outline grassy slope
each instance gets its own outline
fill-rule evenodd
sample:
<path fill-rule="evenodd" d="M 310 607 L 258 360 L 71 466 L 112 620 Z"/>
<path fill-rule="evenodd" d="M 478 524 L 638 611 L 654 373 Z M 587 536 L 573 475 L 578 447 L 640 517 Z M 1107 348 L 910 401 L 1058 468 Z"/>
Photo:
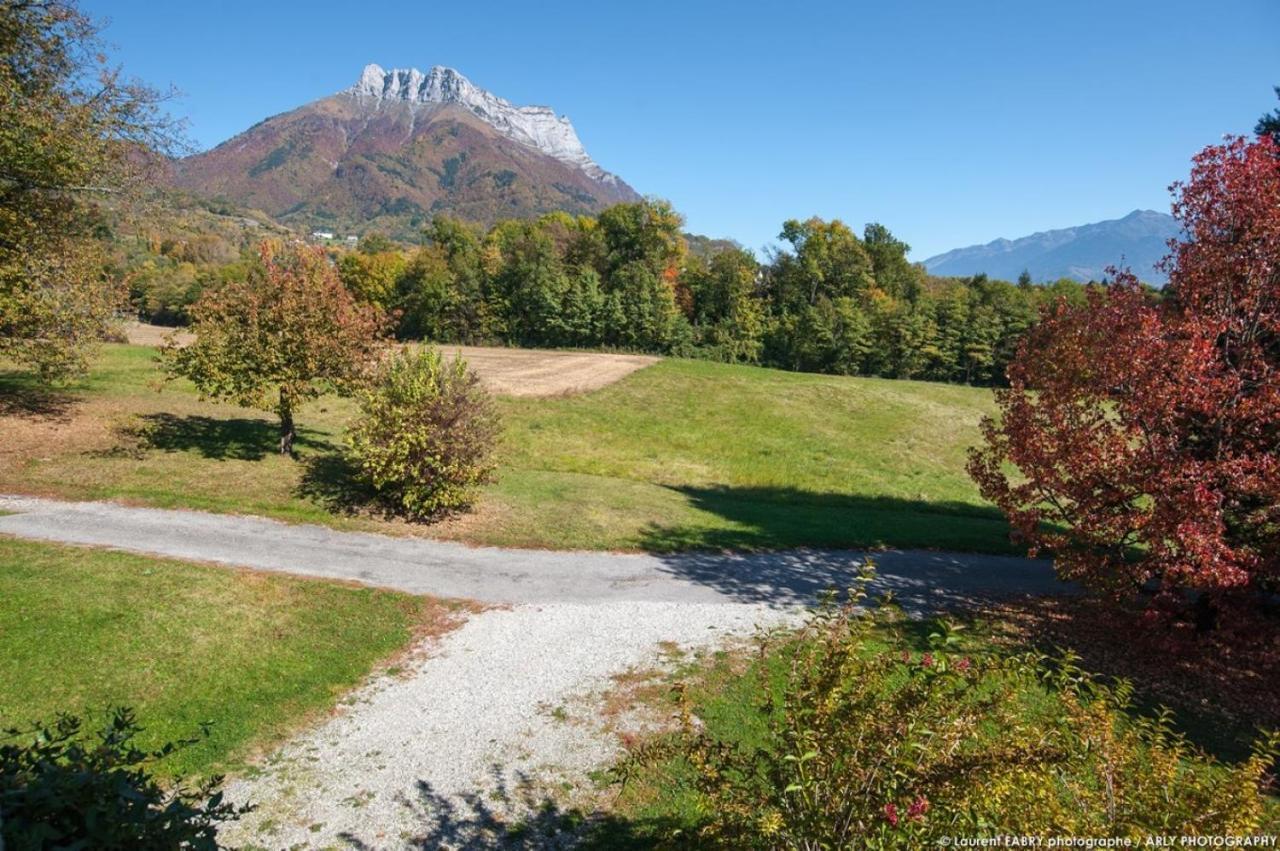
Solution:
<path fill-rule="evenodd" d="M 326 710 L 380 660 L 395 652 L 420 630 L 446 628 L 447 608 L 427 598 L 282 576 L 272 576 L 119 553 L 28 542 L 0 537 L 0 706 L 0 727 L 52 720 L 57 712 L 88 713 L 99 720 L 111 705 L 132 705 L 153 744 L 196 733 L 201 720 L 213 721 L 210 738 L 169 758 L 164 768 L 181 774 L 210 772 L 280 738 L 311 713 Z"/>
<path fill-rule="evenodd" d="M 964 470 L 964 449 L 975 440 L 978 417 L 988 409 L 988 391 L 933 384 L 828 377 L 688 361 L 665 361 L 593 394 L 560 400 L 522 400 L 509 403 L 509 472 L 494 490 L 494 497 L 522 510 L 503 531 L 516 538 L 534 535 L 536 528 L 555 525 L 572 546 L 623 546 L 662 550 L 692 547 L 752 547 L 881 544 L 979 549 L 1005 547 L 1004 523 L 980 501 Z"/>
<path fill-rule="evenodd" d="M 0 488 L 258 514 L 340 526 L 421 533 L 491 544 L 549 547 L 668 550 L 688 548 L 889 545 L 1007 552 L 1006 527 L 995 510 L 983 504 L 963 470 L 965 448 L 977 440 L 977 420 L 991 409 L 989 391 L 937 384 L 818 376 L 690 361 L 665 361 L 592 394 L 558 399 L 502 399 L 508 432 L 498 482 L 486 490 L 474 514 L 423 529 L 342 513 L 350 504 L 336 452 L 349 403 L 331 398 L 309 406 L 302 416 L 301 464 L 272 456 L 273 426 L 263 414 L 201 402 L 180 382 L 157 395 L 151 349 L 113 345 L 76 393 L 83 399 L 56 440 L 41 432 L 6 470 L 0 458 Z M 0 393 L 20 387 L 20 379 L 0 373 Z M 47 430 L 56 427 L 27 417 L 22 427 Z"/>

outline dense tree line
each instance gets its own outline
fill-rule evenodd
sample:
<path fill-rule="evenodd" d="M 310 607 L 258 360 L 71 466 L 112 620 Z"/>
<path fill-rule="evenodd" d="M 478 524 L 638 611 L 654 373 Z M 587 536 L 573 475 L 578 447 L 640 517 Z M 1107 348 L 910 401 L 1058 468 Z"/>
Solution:
<path fill-rule="evenodd" d="M 880 224 L 868 224 L 861 237 L 839 220 L 787 221 L 780 234 L 783 245 L 762 263 L 749 251 L 724 242 L 692 252 L 682 231 L 682 218 L 664 201 L 648 200 L 609 208 L 596 218 L 555 213 L 533 220 L 504 221 L 485 232 L 455 220 L 439 217 L 427 228 L 423 246 L 408 254 L 383 238 L 366 238 L 356 250 L 337 257 L 340 278 L 358 295 L 396 314 L 400 336 L 463 343 L 496 342 L 528 346 L 605 347 L 660 352 L 808 371 L 978 383 L 999 382 L 1019 336 L 1036 321 L 1041 306 L 1062 297 L 1082 299 L 1085 286 L 1068 280 L 1046 287 L 976 278 L 933 278 L 907 259 L 908 247 Z"/>
<path fill-rule="evenodd" d="M 1083 301 L 1086 286 L 1067 279 L 1047 286 L 985 278 L 935 278 L 907 259 L 909 247 L 880 224 L 869 224 L 860 236 L 839 220 L 786 221 L 779 235 L 780 245 L 762 260 L 734 243 L 684 235 L 682 218 L 665 201 L 649 200 L 613 206 L 595 217 L 553 213 L 532 220 L 506 220 L 487 230 L 445 216 L 434 219 L 424 231 L 421 246 L 409 248 L 377 234 L 366 235 L 356 250 L 332 248 L 329 252 L 344 285 L 355 295 L 393 315 L 399 337 L 444 342 L 625 349 L 697 357 L 805 371 L 985 384 L 1000 383 L 1019 337 L 1037 320 L 1042 307 L 1060 300 Z M 242 226 L 240 220 L 191 209 L 181 223 L 124 240 L 116 261 L 140 318 L 161 324 L 187 324 L 189 308 L 202 293 L 248 277 L 257 262 L 251 247 L 264 230 Z"/>

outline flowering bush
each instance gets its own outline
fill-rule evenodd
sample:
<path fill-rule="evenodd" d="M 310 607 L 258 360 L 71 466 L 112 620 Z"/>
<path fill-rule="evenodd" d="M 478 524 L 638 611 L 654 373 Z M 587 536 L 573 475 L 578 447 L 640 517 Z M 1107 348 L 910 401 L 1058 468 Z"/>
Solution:
<path fill-rule="evenodd" d="M 940 625 L 931 637 L 928 652 L 901 651 L 902 642 L 885 643 L 885 634 L 906 628 L 891 610 L 868 616 L 851 607 L 822 609 L 800 634 L 764 640 L 765 659 L 786 660 L 780 672 L 762 687 L 753 710 L 765 719 L 765 733 L 757 744 L 719 738 L 694 719 L 686 701 L 684 729 L 672 738 L 636 749 L 631 759 L 644 763 L 675 758 L 688 766 L 699 796 L 697 843 L 714 847 L 803 848 L 921 848 L 943 837 L 1007 834 L 1141 837 L 1147 834 L 1238 834 L 1256 829 L 1264 816 L 1263 783 L 1280 738 L 1264 739 L 1250 760 L 1236 766 L 1218 765 L 1171 731 L 1168 716 L 1132 716 L 1129 687 L 1107 688 L 1080 671 L 1069 658 L 1053 664 L 1038 656 L 962 653 L 957 628 Z"/>
<path fill-rule="evenodd" d="M 417 520 L 469 506 L 477 486 L 491 479 L 494 467 L 493 454 L 498 434 L 498 421 L 490 399 L 479 380 L 460 358 L 447 363 L 436 350 L 425 348 L 418 352 L 402 352 L 385 363 L 372 383 L 358 394 L 361 414 L 348 433 L 349 456 L 360 478 L 374 489 L 391 508 Z"/>

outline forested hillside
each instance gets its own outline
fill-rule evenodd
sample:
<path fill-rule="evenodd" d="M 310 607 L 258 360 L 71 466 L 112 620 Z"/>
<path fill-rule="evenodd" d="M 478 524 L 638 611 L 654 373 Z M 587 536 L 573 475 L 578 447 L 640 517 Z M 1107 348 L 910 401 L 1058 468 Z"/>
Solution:
<path fill-rule="evenodd" d="M 363 298 L 392 311 L 402 338 L 464 343 L 499 343 L 524 346 L 614 348 L 764 365 L 803 371 L 986 384 L 999 382 L 1020 335 L 1037 319 L 1040 307 L 1058 298 L 1081 299 L 1086 286 L 1066 279 L 1044 286 L 986 279 L 935 277 L 907 259 L 908 246 L 880 224 L 869 224 L 860 236 L 839 220 L 788 220 L 780 230 L 781 246 L 763 261 L 732 242 L 685 236 L 682 217 L 664 201 L 649 200 L 612 206 L 596 217 L 553 213 L 534 219 L 508 219 L 487 230 L 447 217 L 437 217 L 424 229 L 422 245 L 409 247 L 377 235 L 366 236 L 355 249 L 335 246 L 329 250 L 345 284 Z M 248 237 L 262 235 L 262 225 L 243 231 L 239 237 L 211 234 L 207 210 L 195 237 L 166 237 L 137 248 L 130 276 L 135 305 L 141 319 L 168 324 L 184 322 L 185 306 L 206 287 L 254 272 Z"/>

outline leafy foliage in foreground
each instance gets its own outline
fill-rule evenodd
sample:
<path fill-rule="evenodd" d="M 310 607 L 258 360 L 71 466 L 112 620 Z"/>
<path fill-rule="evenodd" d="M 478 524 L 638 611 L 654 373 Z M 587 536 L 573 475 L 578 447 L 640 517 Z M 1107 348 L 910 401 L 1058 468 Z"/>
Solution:
<path fill-rule="evenodd" d="M 48 848 L 216 849 L 218 824 L 237 818 L 248 809 L 231 805 L 215 790 L 223 778 L 213 777 L 192 788 L 179 783 L 167 789 L 151 774 L 150 765 L 195 740 L 168 743 L 155 750 L 140 749 L 133 740 L 141 731 L 131 710 L 118 708 L 100 733 L 87 736 L 79 718 L 62 714 L 53 725 L 34 724 L 30 730 L 7 729 L 8 742 L 0 746 L 0 844 L 15 851 Z"/>
<path fill-rule="evenodd" d="M 1242 834 L 1257 830 L 1265 816 L 1262 788 L 1273 760 L 1280 754 L 1280 737 L 1263 738 L 1250 759 L 1236 766 L 1219 765 L 1171 730 L 1168 716 L 1135 716 L 1129 686 L 1106 687 L 1078 669 L 1070 657 L 1053 664 L 1035 655 L 965 654 L 957 628 L 939 624 L 925 653 L 902 650 L 906 643 L 884 640 L 903 624 L 890 608 L 868 615 L 851 606 L 821 609 L 801 633 L 763 639 L 761 661 L 746 675 L 763 678 L 747 711 L 761 729 L 756 741 L 722 736 L 691 714 L 694 707 L 685 701 L 683 730 L 635 749 L 620 771 L 627 778 L 661 765 L 684 766 L 663 784 L 686 782 L 696 791 L 693 818 L 668 840 L 704 847 L 809 848 L 917 848 L 935 844 L 940 837 L 1004 834 L 1140 837 L 1149 834 Z"/>
<path fill-rule="evenodd" d="M 1169 259 L 1171 296 L 1157 304 L 1146 298 L 1132 278 L 1090 296 L 1083 307 L 1060 306 L 1025 340 L 1009 373 L 1011 388 L 997 393 L 1001 418 L 984 422 L 986 447 L 972 453 L 969 468 L 984 496 L 1003 509 L 1016 531 L 1033 546 L 1051 550 L 1062 575 L 1127 594 L 1154 580 L 1172 606 L 1186 589 L 1240 597 L 1276 589 L 1280 578 L 1280 277 L 1280 176 L 1275 143 L 1267 137 L 1251 142 L 1238 138 L 1197 154 L 1189 183 L 1179 187 L 1174 212 L 1188 235 Z M 1008 476 L 1010 464 L 1021 476 Z"/>
<path fill-rule="evenodd" d="M 421 519 L 467 507 L 474 498 L 477 487 L 493 478 L 495 447 L 499 432 L 498 417 L 488 394 L 460 357 L 448 362 L 434 349 L 424 348 L 419 351 L 403 351 L 385 363 L 371 385 L 359 392 L 360 415 L 348 430 L 348 455 L 360 478 L 380 494 L 389 507 L 412 518 Z"/>

